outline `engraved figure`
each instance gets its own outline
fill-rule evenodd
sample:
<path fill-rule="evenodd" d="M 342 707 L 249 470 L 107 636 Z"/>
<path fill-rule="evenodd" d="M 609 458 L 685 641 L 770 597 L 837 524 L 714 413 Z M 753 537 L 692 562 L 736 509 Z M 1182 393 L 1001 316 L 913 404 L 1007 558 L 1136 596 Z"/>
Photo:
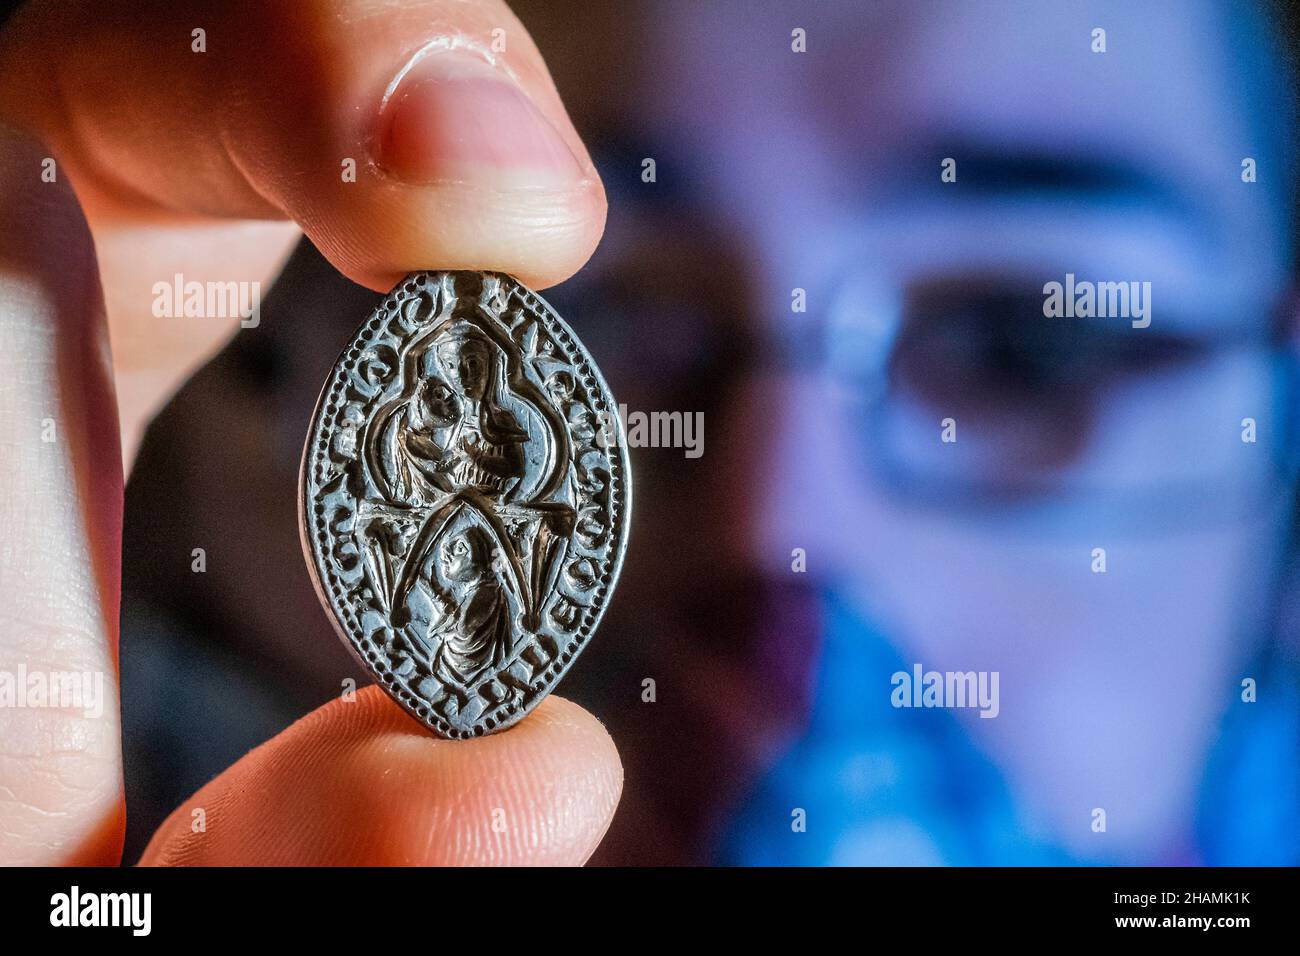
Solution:
<path fill-rule="evenodd" d="M 398 628 L 410 621 L 409 599 L 429 555 L 436 553 L 454 518 L 466 508 L 478 517 L 505 565 L 504 580 L 524 631 L 540 627 L 541 603 L 556 582 L 573 522 L 573 509 L 566 499 L 569 461 L 554 454 L 568 443 L 542 407 L 547 395 L 524 381 L 519 387 L 536 391 L 532 398 L 513 392 L 507 374 L 507 360 L 499 345 L 478 325 L 461 319 L 414 344 L 403 360 L 402 390 L 376 418 L 366 457 L 368 469 L 382 500 L 366 504 L 360 525 L 366 569 L 375 602 Z M 557 484 L 566 497 L 541 500 L 522 496 Z M 529 408 L 537 410 L 533 436 L 525 425 Z"/>
<path fill-rule="evenodd" d="M 489 532 L 477 524 L 471 524 L 460 533 L 444 537 L 439 556 L 440 569 L 450 588 L 450 596 L 439 598 L 440 621 L 430 622 L 428 644 L 435 649 L 432 671 L 442 679 L 459 686 L 469 686 L 481 675 L 499 665 L 510 651 L 512 630 L 509 606 L 504 586 L 492 563 L 494 544 Z"/>
<path fill-rule="evenodd" d="M 530 435 L 504 401 L 507 389 L 503 356 L 488 336 L 473 323 L 458 321 L 412 351 L 403 364 L 403 391 L 377 419 L 367 451 L 367 467 L 383 500 L 367 506 L 361 530 L 367 570 L 378 604 L 400 624 L 406 612 L 403 606 L 425 557 L 438 546 L 438 537 L 462 503 L 480 515 L 514 565 L 512 585 L 522 607 L 522 566 L 495 512 L 526 475 L 523 448 Z"/>
<path fill-rule="evenodd" d="M 314 574 L 351 646 L 410 713 L 443 736 L 461 737 L 507 727 L 533 708 L 567 666 L 598 620 L 621 555 L 622 499 L 616 499 L 627 463 L 591 449 L 590 421 L 597 408 L 616 408 L 581 347 L 558 318 L 502 277 L 459 274 L 413 276 L 380 307 L 344 354 L 323 394 L 304 463 L 303 519 Z"/>
<path fill-rule="evenodd" d="M 496 358 L 496 347 L 474 326 L 462 325 L 446 333 L 422 356 L 419 385 L 413 398 L 387 424 L 382 440 L 391 452 L 391 498 L 429 505 L 449 493 L 471 490 L 497 501 L 523 477 L 522 445 L 529 435 L 510 411 L 501 405 L 499 396 L 504 389 L 503 372 Z"/>

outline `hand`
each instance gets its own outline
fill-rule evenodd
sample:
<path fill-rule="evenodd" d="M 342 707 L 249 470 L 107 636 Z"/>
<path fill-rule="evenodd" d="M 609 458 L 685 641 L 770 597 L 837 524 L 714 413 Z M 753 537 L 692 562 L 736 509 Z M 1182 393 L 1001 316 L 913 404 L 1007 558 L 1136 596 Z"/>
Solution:
<path fill-rule="evenodd" d="M 129 445 L 158 402 L 223 338 L 238 330 L 238 317 L 217 324 L 153 317 L 152 286 L 181 271 L 187 280 L 269 277 L 300 226 L 342 273 L 379 291 L 418 268 L 491 268 L 513 273 L 537 288 L 563 280 L 589 257 L 603 229 L 606 201 L 598 178 L 528 35 L 503 4 L 486 0 L 415 0 L 397 8 L 377 0 L 302 0 L 233 5 L 151 1 L 119 6 L 65 0 L 29 3 L 0 35 L 0 417 L 0 679 L 61 672 L 103 675 L 108 701 L 97 718 L 69 708 L 0 706 L 0 862 L 12 864 L 114 864 L 120 859 L 124 816 L 116 676 L 123 477 L 115 391 L 124 395 L 122 431 Z M 510 732 L 467 742 L 436 741 L 375 687 L 323 706 L 228 769 L 177 810 L 154 836 L 143 862 L 203 864 L 582 863 L 598 844 L 619 798 L 622 766 L 602 725 L 580 708 L 553 696 Z M 206 831 L 192 832 L 196 808 L 206 813 Z"/>

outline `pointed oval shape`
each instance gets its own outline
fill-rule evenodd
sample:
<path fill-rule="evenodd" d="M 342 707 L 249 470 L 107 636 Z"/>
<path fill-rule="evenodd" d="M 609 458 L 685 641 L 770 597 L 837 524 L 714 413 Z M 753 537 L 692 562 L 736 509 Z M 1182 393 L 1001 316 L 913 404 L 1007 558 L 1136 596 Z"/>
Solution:
<path fill-rule="evenodd" d="M 572 330 L 541 297 L 508 275 L 475 272 L 424 272 L 411 274 L 386 297 L 348 343 L 324 385 L 308 434 L 300 476 L 299 507 L 304 553 L 318 594 L 345 645 L 410 714 L 443 738 L 467 738 L 506 729 L 531 711 L 557 684 L 593 635 L 616 583 L 626 546 L 631 503 L 630 471 L 619 409 L 594 362 Z"/>

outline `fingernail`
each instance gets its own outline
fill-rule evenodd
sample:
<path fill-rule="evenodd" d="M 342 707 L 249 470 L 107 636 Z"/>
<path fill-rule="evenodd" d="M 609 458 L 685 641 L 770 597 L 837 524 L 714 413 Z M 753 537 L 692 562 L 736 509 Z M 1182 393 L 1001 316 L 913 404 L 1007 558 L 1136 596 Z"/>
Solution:
<path fill-rule="evenodd" d="M 585 169 L 556 128 L 512 79 L 480 59 L 452 51 L 423 56 L 401 79 L 381 109 L 375 161 L 388 174 L 405 182 L 417 184 L 496 177 L 504 186 L 569 186 L 585 177 Z"/>

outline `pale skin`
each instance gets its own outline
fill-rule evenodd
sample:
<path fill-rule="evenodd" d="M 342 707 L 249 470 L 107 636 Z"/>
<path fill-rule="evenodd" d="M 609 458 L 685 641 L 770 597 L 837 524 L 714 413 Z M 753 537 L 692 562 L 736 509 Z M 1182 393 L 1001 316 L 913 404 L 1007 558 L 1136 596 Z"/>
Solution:
<path fill-rule="evenodd" d="M 143 425 L 181 380 L 238 328 L 238 321 L 170 323 L 150 314 L 151 287 L 181 271 L 188 277 L 268 281 L 301 229 L 343 274 L 382 291 L 414 268 L 479 268 L 506 271 L 539 288 L 565 280 L 589 258 L 604 228 L 604 189 L 528 34 L 503 4 L 486 0 L 427 0 L 396 7 L 373 0 L 304 0 L 226 11 L 197 3 L 137 3 L 128 15 L 67 1 L 29 4 L 0 34 L 0 355 L 0 644 L 0 670 L 101 671 L 116 686 L 123 470 Z M 555 696 L 510 732 L 468 742 L 436 740 L 375 688 L 324 705 L 229 768 L 177 809 L 156 833 L 142 860 L 148 864 L 581 864 L 599 844 L 619 799 L 623 773 L 615 746 L 595 717 Z M 53 709 L 0 709 L 0 864 L 117 864 L 125 819 L 116 691 L 99 719 Z M 346 158 L 356 159 L 355 182 L 340 176 Z M 45 159 L 56 158 L 55 182 L 42 178 Z M 205 30 L 205 52 L 193 50 L 195 27 Z M 499 808 L 509 823 L 504 833 L 491 826 Z M 196 809 L 204 810 L 206 830 L 195 832 Z M 492 49 L 497 29 L 504 30 L 505 50 Z M 189 560 L 189 544 L 179 542 L 176 560 Z M 55 441 L 40 440 L 51 420 Z"/>

